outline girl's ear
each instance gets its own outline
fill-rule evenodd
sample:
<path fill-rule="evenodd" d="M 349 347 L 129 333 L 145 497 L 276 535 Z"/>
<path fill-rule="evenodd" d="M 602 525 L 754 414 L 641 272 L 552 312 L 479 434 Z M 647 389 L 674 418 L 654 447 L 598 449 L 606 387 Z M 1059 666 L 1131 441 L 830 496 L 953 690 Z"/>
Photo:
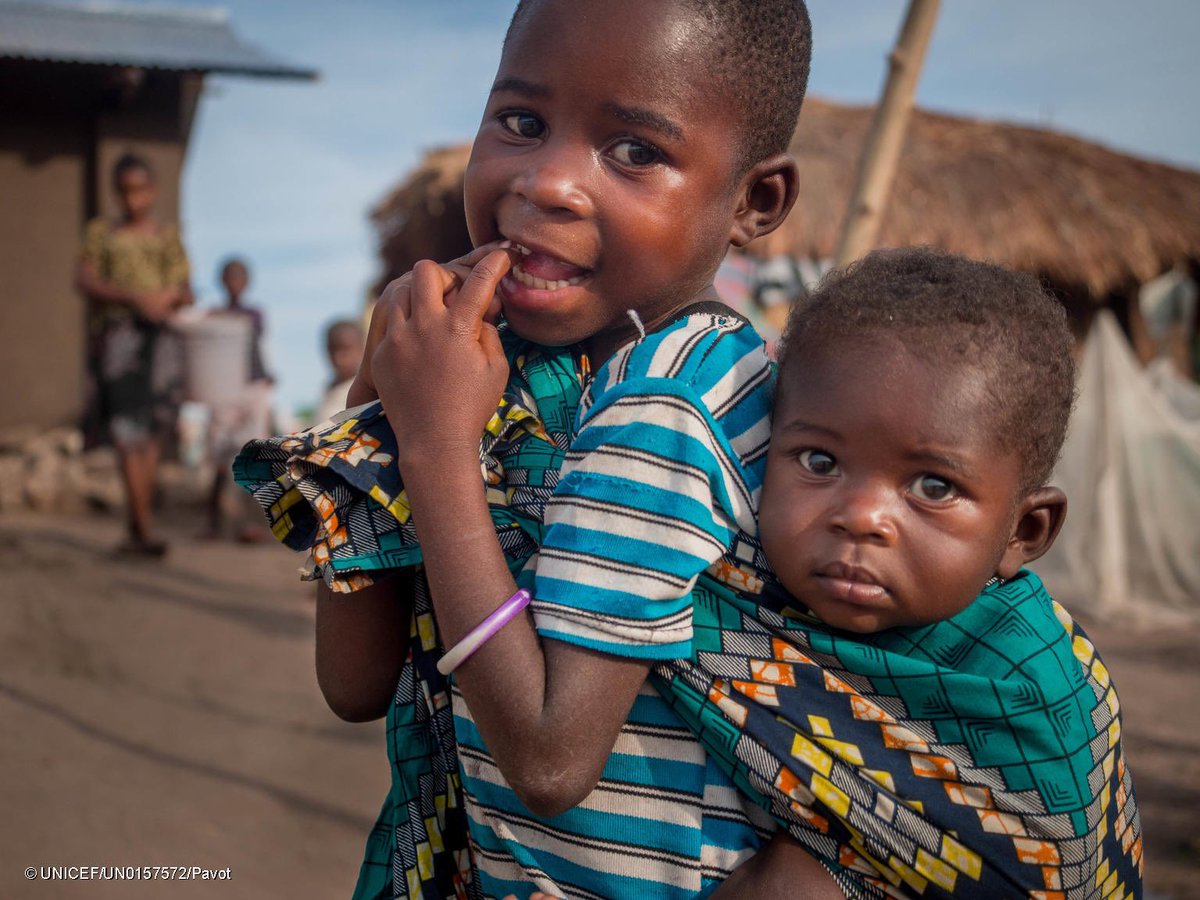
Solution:
<path fill-rule="evenodd" d="M 1004 579 L 1013 578 L 1022 566 L 1041 557 L 1050 549 L 1061 528 L 1066 516 L 1067 500 L 1065 493 L 1057 487 L 1045 486 L 1030 492 L 1022 501 L 1019 507 L 1013 531 L 997 569 L 997 574 Z"/>
<path fill-rule="evenodd" d="M 739 201 L 730 235 L 730 243 L 738 247 L 746 246 L 753 239 L 771 232 L 784 220 L 794 204 L 798 194 L 799 173 L 795 159 L 790 155 L 781 153 L 764 159 L 750 168 L 742 180 L 739 190 Z"/>

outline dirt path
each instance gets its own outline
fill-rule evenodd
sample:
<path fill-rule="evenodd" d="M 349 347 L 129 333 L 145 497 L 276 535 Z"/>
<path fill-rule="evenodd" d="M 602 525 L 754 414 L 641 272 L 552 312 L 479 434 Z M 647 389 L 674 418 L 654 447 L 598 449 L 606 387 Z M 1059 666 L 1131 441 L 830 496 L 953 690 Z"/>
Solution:
<path fill-rule="evenodd" d="M 0 516 L 0 540 L 9 572 L 0 591 L 0 793 L 0 898 L 218 897 L 223 898 L 345 898 L 352 889 L 365 838 L 386 791 L 387 771 L 381 723 L 357 726 L 340 723 L 325 707 L 315 683 L 312 661 L 312 589 L 296 579 L 297 558 L 280 547 L 187 542 L 184 528 L 167 531 L 176 543 L 166 562 L 129 564 L 107 558 L 121 535 L 111 520 Z M 27 866 L 197 866 L 231 870 L 229 881 L 172 884 L 93 881 L 85 883 L 25 881 Z"/>
<path fill-rule="evenodd" d="M 1082 619 L 1115 680 L 1121 699 L 1126 747 L 1135 782 L 1145 836 L 1147 897 L 1188 899 L 1200 897 L 1200 627 L 1138 631 Z"/>
<path fill-rule="evenodd" d="M 365 837 L 386 790 L 387 771 L 380 723 L 352 727 L 336 720 L 323 704 L 312 675 L 312 589 L 296 580 L 297 557 L 276 546 L 247 547 L 187 540 L 195 527 L 178 524 L 167 533 L 176 543 L 166 562 L 130 564 L 108 558 L 121 533 L 113 519 L 22 515 L 0 515 L 0 540 L 8 573 L 0 593 L 0 807 L 0 898 L 277 898 L 346 898 L 352 889 Z M 1146 835 L 1148 888 L 1155 897 L 1194 897 L 1200 886 L 1200 629 L 1137 633 L 1087 622 L 1119 685 Z M 26 881 L 27 866 L 195 866 L 231 870 L 229 881 L 179 883 Z"/>

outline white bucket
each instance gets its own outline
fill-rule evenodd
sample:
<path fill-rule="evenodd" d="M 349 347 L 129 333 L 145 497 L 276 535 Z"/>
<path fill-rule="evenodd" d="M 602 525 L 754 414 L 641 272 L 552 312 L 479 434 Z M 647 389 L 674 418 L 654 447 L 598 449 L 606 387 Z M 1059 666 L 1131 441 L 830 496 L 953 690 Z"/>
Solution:
<path fill-rule="evenodd" d="M 185 360 L 185 387 L 187 400 L 212 405 L 225 404 L 238 401 L 244 392 L 249 379 L 249 358 L 253 338 L 252 323 L 248 317 L 218 314 L 176 321 L 175 325 L 183 340 Z"/>

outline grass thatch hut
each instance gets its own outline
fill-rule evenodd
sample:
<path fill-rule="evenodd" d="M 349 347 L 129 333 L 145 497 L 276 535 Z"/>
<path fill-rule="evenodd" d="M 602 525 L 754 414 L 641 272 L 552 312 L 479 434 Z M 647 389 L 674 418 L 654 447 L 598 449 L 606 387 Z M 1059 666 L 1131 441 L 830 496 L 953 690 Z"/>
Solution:
<path fill-rule="evenodd" d="M 1130 156 L 1051 130 L 941 115 L 919 110 L 914 113 L 878 239 L 879 246 L 931 245 L 1035 274 L 1057 289 L 1068 302 L 1104 303 L 1115 296 L 1122 296 L 1176 264 L 1200 257 L 1200 174 Z M 792 146 L 803 174 L 798 203 L 783 227 L 752 246 L 752 253 L 826 259 L 834 254 L 872 114 L 870 107 L 849 107 L 813 99 L 805 105 Z"/>
<path fill-rule="evenodd" d="M 1050 130 L 917 111 L 913 116 L 878 240 L 881 246 L 931 245 L 1036 274 L 1055 290 L 1078 319 L 1086 319 L 1096 306 L 1112 306 L 1122 318 L 1137 286 L 1177 264 L 1200 259 L 1200 174 L 1130 156 Z M 759 256 L 789 255 L 820 260 L 833 256 L 873 111 L 810 98 L 805 105 L 792 146 L 801 170 L 800 197 L 793 213 L 780 229 L 751 245 L 747 252 Z M 452 258 L 469 246 L 462 211 L 462 179 L 468 147 L 435 150 L 372 214 L 379 234 L 386 279 L 405 272 L 419 257 Z"/>
<path fill-rule="evenodd" d="M 420 259 L 451 260 L 467 252 L 471 247 L 463 205 L 463 179 L 470 151 L 469 144 L 429 151 L 416 168 L 371 211 L 370 216 L 379 238 L 383 271 L 375 289 L 376 296 L 388 282 L 408 271 Z"/>

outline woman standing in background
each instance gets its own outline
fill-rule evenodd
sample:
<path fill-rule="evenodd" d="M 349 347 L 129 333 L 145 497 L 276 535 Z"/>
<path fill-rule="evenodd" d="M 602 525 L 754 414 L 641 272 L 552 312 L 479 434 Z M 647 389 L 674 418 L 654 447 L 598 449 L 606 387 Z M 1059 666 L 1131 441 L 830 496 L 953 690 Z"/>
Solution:
<path fill-rule="evenodd" d="M 181 373 L 178 349 L 166 333 L 165 323 L 175 310 L 192 302 L 188 261 L 176 226 L 159 223 L 152 212 L 158 189 L 149 163 L 134 154 L 124 154 L 113 167 L 112 180 L 122 210 L 119 220 L 95 219 L 87 225 L 77 276 L 77 287 L 92 304 L 90 376 L 93 380 L 90 418 L 117 450 L 128 505 L 128 538 L 119 548 L 121 553 L 157 557 L 166 553 L 166 544 L 153 535 L 152 514 L 161 439 L 173 428 L 180 400 Z"/>

